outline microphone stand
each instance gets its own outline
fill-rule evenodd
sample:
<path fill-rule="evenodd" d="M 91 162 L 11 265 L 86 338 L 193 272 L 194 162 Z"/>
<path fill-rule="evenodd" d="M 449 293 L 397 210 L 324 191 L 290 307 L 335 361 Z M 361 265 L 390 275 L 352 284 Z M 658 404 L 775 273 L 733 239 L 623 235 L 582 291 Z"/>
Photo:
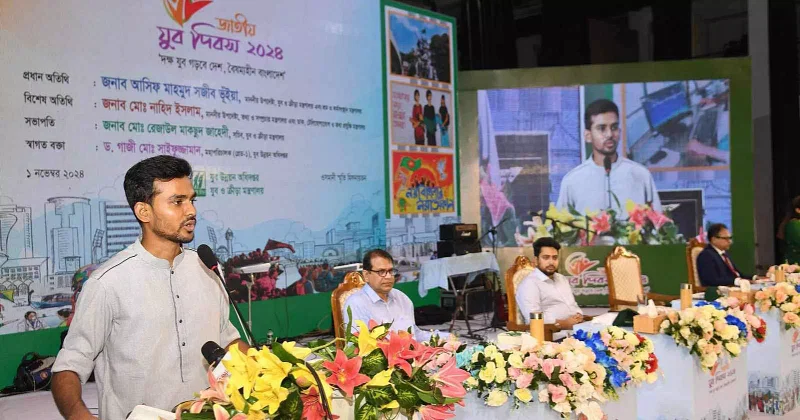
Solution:
<path fill-rule="evenodd" d="M 244 322 L 241 312 L 236 304 L 233 300 L 229 289 L 227 288 L 224 273 L 221 269 L 219 263 L 216 266 L 217 273 L 219 274 L 219 279 L 221 283 L 223 289 L 228 297 L 229 303 L 233 308 L 236 314 L 238 320 L 245 334 L 245 338 L 247 342 L 250 347 L 258 348 L 260 346 L 257 345 L 252 332 L 249 327 L 247 323 Z M 248 294 L 249 292 L 249 286 L 248 288 Z"/>
<path fill-rule="evenodd" d="M 497 315 L 498 312 L 497 303 L 494 295 L 497 291 L 497 274 L 493 273 L 492 278 L 492 298 L 491 300 L 493 308 L 493 315 L 489 326 L 469 332 L 470 336 L 473 332 L 477 332 L 492 329 L 496 330 L 499 328 L 505 331 Z M 497 252 L 497 228 L 501 227 L 508 219 L 507 215 L 500 222 L 490 228 L 476 241 L 479 245 L 487 235 L 492 234 L 491 238 L 492 244 L 492 252 L 496 258 Z M 467 318 L 467 314 L 465 312 L 465 319 Z"/>

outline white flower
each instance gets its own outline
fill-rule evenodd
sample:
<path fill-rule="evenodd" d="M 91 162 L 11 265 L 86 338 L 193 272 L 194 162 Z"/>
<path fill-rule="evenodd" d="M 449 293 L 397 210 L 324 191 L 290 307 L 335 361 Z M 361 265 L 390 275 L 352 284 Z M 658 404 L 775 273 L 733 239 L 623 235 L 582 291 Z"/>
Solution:
<path fill-rule="evenodd" d="M 741 351 L 741 347 L 738 344 L 730 342 L 725 344 L 725 347 L 731 355 L 735 357 L 739 355 Z"/>
<path fill-rule="evenodd" d="M 543 388 L 539 391 L 538 395 L 539 401 L 543 403 L 548 403 L 549 401 L 549 394 L 547 388 Z"/>
<path fill-rule="evenodd" d="M 555 405 L 553 408 L 556 411 L 560 413 L 568 413 L 572 411 L 572 409 L 568 401 L 564 401 Z"/>
<path fill-rule="evenodd" d="M 625 340 L 633 346 L 638 346 L 640 343 L 640 341 L 636 335 L 631 333 L 629 333 L 625 335 Z"/>
<path fill-rule="evenodd" d="M 577 413 L 585 415 L 587 420 L 602 420 L 605 415 L 603 411 L 601 406 L 595 401 L 590 402 L 585 404 L 581 404 L 577 406 L 576 411 Z"/>
<path fill-rule="evenodd" d="M 682 327 L 679 332 L 681 336 L 685 339 L 689 339 L 690 335 L 691 337 L 691 332 L 689 328 L 687 327 Z"/>
<path fill-rule="evenodd" d="M 505 404 L 508 399 L 508 395 L 504 392 L 497 389 L 493 389 L 488 395 L 486 399 L 486 403 L 488 406 L 497 407 Z"/>

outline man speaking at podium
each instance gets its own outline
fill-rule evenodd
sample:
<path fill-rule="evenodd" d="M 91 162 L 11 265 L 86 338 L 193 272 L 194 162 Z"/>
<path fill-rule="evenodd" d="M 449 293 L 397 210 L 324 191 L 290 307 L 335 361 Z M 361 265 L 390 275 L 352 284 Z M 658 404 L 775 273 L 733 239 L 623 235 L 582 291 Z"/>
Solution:
<path fill-rule="evenodd" d="M 220 283 L 201 261 L 196 252 L 182 247 L 193 240 L 196 221 L 195 194 L 190 177 L 192 168 L 186 160 L 168 156 L 158 156 L 136 163 L 125 175 L 124 187 L 127 200 L 142 229 L 142 236 L 134 243 L 114 256 L 94 271 L 83 287 L 70 328 L 53 368 L 52 394 L 60 412 L 66 419 L 94 419 L 81 398 L 81 384 L 86 382 L 93 370 L 98 384 L 100 419 L 123 420 L 135 406 L 141 404 L 169 411 L 209 385 L 201 347 L 207 340 L 226 345 L 237 343 L 245 351 L 247 347 L 239 339 L 239 334 L 229 320 L 229 304 Z"/>
<path fill-rule="evenodd" d="M 618 151 L 620 137 L 619 110 L 615 103 L 606 99 L 600 99 L 591 103 L 586 109 L 584 116 L 584 140 L 592 145 L 592 155 L 585 162 L 569 171 L 563 178 L 556 207 L 563 210 L 572 207 L 579 212 L 596 211 L 607 209 L 615 209 L 617 219 L 627 219 L 627 214 L 625 206 L 628 199 L 639 205 L 647 204 L 655 211 L 661 212 L 661 204 L 652 176 L 647 168 L 640 164 L 621 156 Z"/>

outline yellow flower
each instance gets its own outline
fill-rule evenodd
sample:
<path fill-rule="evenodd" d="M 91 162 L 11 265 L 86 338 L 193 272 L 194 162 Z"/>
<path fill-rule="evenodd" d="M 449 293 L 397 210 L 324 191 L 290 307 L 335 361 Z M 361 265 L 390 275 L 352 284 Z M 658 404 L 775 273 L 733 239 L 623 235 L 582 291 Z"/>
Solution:
<path fill-rule="evenodd" d="M 258 378 L 255 384 L 252 395 L 257 401 L 250 406 L 250 412 L 254 411 L 260 411 L 267 407 L 270 415 L 274 414 L 278 409 L 281 403 L 286 400 L 289 394 L 289 390 L 280 386 L 280 382 L 276 385 L 266 375 Z"/>
<path fill-rule="evenodd" d="M 738 344 L 731 342 L 725 344 L 725 347 L 732 356 L 737 356 L 740 354 L 741 350 L 740 346 Z"/>
<path fill-rule="evenodd" d="M 241 388 L 245 399 L 249 398 L 253 385 L 260 370 L 259 364 L 252 358 L 247 356 L 239 350 L 238 345 L 235 344 L 229 347 L 228 352 L 231 357 L 229 360 L 223 360 L 223 364 L 231 375 L 226 386 L 226 393 L 230 395 Z"/>
<path fill-rule="evenodd" d="M 496 366 L 500 368 L 505 368 L 506 364 L 506 362 L 502 355 L 503 354 L 499 352 L 495 354 L 494 359 Z"/>
<path fill-rule="evenodd" d="M 495 382 L 499 384 L 501 384 L 505 382 L 507 378 L 507 373 L 505 369 L 501 367 L 501 368 L 497 369 L 495 373 Z"/>
<path fill-rule="evenodd" d="M 494 357 L 498 354 L 497 347 L 493 345 L 488 345 L 484 350 L 484 354 L 485 358 L 490 360 L 496 358 Z"/>
<path fill-rule="evenodd" d="M 267 348 L 265 347 L 260 350 L 257 350 L 252 348 L 248 350 L 248 356 L 255 359 L 258 364 L 261 368 L 260 370 L 261 376 L 257 379 L 261 379 L 267 381 L 275 387 L 278 387 L 281 382 L 285 379 L 291 370 L 292 364 L 287 362 L 283 362 Z"/>
<path fill-rule="evenodd" d="M 245 406 L 245 401 L 238 389 L 233 389 L 232 392 L 226 390 L 226 393 L 230 395 L 230 399 L 235 409 L 239 411 L 243 411 Z"/>
<path fill-rule="evenodd" d="M 465 382 L 465 385 L 470 388 L 477 388 L 479 384 L 477 380 L 473 377 L 469 377 Z"/>
<path fill-rule="evenodd" d="M 642 237 L 640 231 L 636 230 L 630 230 L 629 228 L 628 233 L 628 240 L 629 244 L 634 245 L 641 243 L 642 239 Z"/>
<path fill-rule="evenodd" d="M 508 399 L 508 395 L 503 391 L 497 389 L 493 389 L 487 396 L 486 403 L 488 406 L 497 407 L 505 404 Z"/>
<path fill-rule="evenodd" d="M 479 378 L 485 382 L 488 383 L 493 381 L 495 377 L 495 362 L 488 362 L 485 367 L 481 370 L 479 374 Z"/>
<path fill-rule="evenodd" d="M 367 325 L 362 321 L 358 320 L 356 322 L 359 332 L 358 340 L 359 352 L 360 355 L 365 356 L 369 354 L 374 350 L 378 348 L 377 343 L 377 338 L 385 334 L 386 330 L 384 326 L 377 326 L 374 330 L 370 331 Z"/>
<path fill-rule="evenodd" d="M 657 375 L 654 371 L 653 373 L 647 374 L 647 383 L 650 384 L 654 383 L 657 379 Z"/>
<path fill-rule="evenodd" d="M 364 385 L 370 387 L 380 387 L 387 386 L 389 383 L 394 369 L 387 369 L 375 375 L 369 382 Z"/>
<path fill-rule="evenodd" d="M 293 356 L 299 359 L 303 360 L 311 353 L 311 349 L 303 347 L 297 347 L 295 341 L 285 342 L 281 344 L 284 350 Z"/>
<path fill-rule="evenodd" d="M 532 395 L 529 390 L 530 389 L 524 388 L 519 388 L 514 391 L 514 396 L 519 400 L 525 403 L 529 403 L 532 399 Z"/>
<path fill-rule="evenodd" d="M 550 237 L 550 234 L 546 226 L 542 224 L 536 227 L 535 236 L 537 238 L 546 237 Z"/>
<path fill-rule="evenodd" d="M 381 410 L 386 409 L 397 409 L 399 408 L 399 404 L 398 401 L 394 400 L 392 400 L 392 401 L 380 407 Z"/>
<path fill-rule="evenodd" d="M 516 352 L 514 352 L 509 356 L 508 361 L 508 362 L 512 367 L 520 369 L 524 368 L 524 366 L 522 358 L 520 354 Z"/>
<path fill-rule="evenodd" d="M 640 344 L 640 340 L 637 338 L 635 334 L 630 333 L 625 335 L 625 340 L 633 346 L 637 346 Z"/>
<path fill-rule="evenodd" d="M 305 365 L 298 365 L 291 371 L 291 375 L 295 378 L 295 380 L 300 387 L 305 389 L 311 386 L 317 388 L 315 379 L 310 370 Z M 330 406 L 332 402 L 332 398 L 333 390 L 329 383 L 325 379 L 324 375 L 317 372 L 322 384 L 324 392 Z"/>

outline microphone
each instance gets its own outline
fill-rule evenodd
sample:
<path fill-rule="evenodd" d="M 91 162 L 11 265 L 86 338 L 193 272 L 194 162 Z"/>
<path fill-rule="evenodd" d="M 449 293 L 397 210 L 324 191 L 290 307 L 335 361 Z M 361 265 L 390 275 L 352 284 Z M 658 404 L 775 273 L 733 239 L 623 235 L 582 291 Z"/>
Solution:
<path fill-rule="evenodd" d="M 608 177 L 609 174 L 610 175 L 612 164 L 611 159 L 609 155 L 605 155 L 604 157 L 604 161 L 603 162 L 605 171 Z"/>
<path fill-rule="evenodd" d="M 216 380 L 219 380 L 230 376 L 230 374 L 222 362 L 224 360 L 230 360 L 231 356 L 223 348 L 213 341 L 208 341 L 201 347 L 201 353 L 208 363 L 213 367 L 212 374 Z"/>
<path fill-rule="evenodd" d="M 255 347 L 255 341 L 252 332 L 246 323 L 244 323 L 242 315 L 237 305 L 233 301 L 230 292 L 226 286 L 224 274 L 221 269 L 217 258 L 209 246 L 205 244 L 201 244 L 197 249 L 198 256 L 207 268 L 217 273 L 223 289 L 227 295 L 229 303 L 233 308 L 244 333 L 248 346 Z"/>

